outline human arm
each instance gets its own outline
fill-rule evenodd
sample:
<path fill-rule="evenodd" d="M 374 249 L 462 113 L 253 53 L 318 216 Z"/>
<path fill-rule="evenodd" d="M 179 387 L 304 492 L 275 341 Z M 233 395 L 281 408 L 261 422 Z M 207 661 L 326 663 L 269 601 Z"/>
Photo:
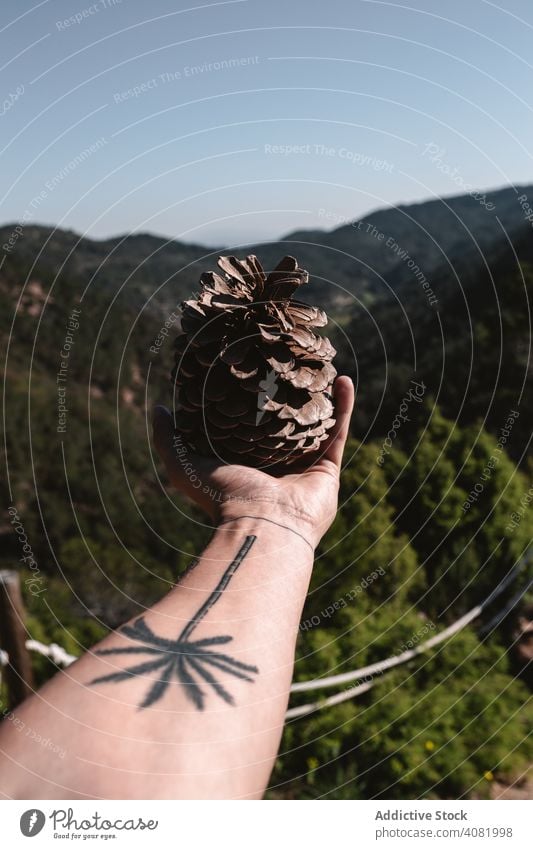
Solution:
<path fill-rule="evenodd" d="M 275 477 L 243 467 L 225 466 L 195 458 L 201 475 L 222 498 L 199 501 L 217 525 L 213 538 L 193 569 L 157 604 L 103 641 L 20 706 L 15 714 L 24 724 L 63 749 L 64 758 L 18 733 L 13 723 L 2 723 L 0 734 L 4 795 L 19 798 L 259 798 L 264 792 L 279 745 L 292 675 L 298 625 L 312 570 L 314 549 L 335 515 L 340 464 L 353 401 L 352 382 L 342 378 L 335 383 L 337 425 L 322 457 L 305 471 Z M 159 411 L 154 423 L 156 444 L 175 487 L 191 495 L 196 493 L 175 456 L 172 425 L 164 411 Z"/>

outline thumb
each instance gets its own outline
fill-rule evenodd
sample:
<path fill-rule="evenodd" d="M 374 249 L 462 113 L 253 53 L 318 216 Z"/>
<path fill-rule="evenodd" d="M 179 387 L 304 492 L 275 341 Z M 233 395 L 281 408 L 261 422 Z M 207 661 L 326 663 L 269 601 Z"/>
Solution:
<path fill-rule="evenodd" d="M 334 386 L 334 397 L 336 422 L 332 430 L 324 453 L 323 458 L 333 462 L 339 471 L 341 467 L 343 453 L 349 430 L 350 421 L 354 405 L 354 388 L 352 380 L 347 376 L 341 376 L 336 379 Z"/>

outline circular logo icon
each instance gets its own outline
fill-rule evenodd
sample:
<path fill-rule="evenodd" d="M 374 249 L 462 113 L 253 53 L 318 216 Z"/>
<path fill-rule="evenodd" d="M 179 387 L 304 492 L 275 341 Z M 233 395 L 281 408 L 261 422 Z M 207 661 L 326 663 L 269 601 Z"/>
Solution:
<path fill-rule="evenodd" d="M 27 837 L 33 837 L 40 833 L 45 824 L 46 818 L 44 813 L 38 809 L 30 809 L 23 813 L 20 819 L 20 828 L 23 835 Z"/>

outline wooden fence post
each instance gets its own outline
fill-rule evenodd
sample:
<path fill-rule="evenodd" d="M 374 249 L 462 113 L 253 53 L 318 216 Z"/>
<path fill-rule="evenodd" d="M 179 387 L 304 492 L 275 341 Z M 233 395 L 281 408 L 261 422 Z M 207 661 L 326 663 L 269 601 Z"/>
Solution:
<path fill-rule="evenodd" d="M 9 664 L 3 668 L 8 692 L 9 709 L 13 709 L 33 692 L 33 679 L 30 656 L 26 648 L 25 612 L 22 599 L 19 574 L 13 570 L 0 570 L 0 647 L 9 655 Z"/>

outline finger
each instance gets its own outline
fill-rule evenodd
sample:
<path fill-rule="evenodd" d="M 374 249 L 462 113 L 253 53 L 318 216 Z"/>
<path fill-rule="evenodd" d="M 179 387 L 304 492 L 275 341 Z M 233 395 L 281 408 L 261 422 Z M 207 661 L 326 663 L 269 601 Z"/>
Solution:
<path fill-rule="evenodd" d="M 322 458 L 333 462 L 340 472 L 344 449 L 349 431 L 349 426 L 354 404 L 355 397 L 353 382 L 348 376 L 339 376 L 336 380 L 334 386 L 334 401 L 336 422 L 332 430 Z"/>

